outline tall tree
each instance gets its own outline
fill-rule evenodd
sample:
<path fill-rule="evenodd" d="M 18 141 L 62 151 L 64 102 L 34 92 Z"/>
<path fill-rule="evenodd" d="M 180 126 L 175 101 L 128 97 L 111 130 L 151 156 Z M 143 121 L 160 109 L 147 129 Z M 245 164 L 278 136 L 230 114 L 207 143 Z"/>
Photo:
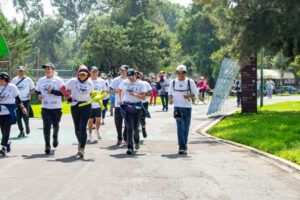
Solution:
<path fill-rule="evenodd" d="M 168 1 L 167 1 L 163 3 L 163 6 L 159 7 L 160 11 L 160 15 L 162 15 L 165 23 L 167 24 L 172 32 L 175 32 L 176 30 L 176 26 L 179 20 L 183 18 L 185 8 L 179 4 L 172 3 Z"/>
<path fill-rule="evenodd" d="M 17 12 L 21 12 L 26 20 L 32 22 L 41 21 L 44 16 L 44 9 L 43 4 L 41 0 L 13 0 L 13 4 Z"/>

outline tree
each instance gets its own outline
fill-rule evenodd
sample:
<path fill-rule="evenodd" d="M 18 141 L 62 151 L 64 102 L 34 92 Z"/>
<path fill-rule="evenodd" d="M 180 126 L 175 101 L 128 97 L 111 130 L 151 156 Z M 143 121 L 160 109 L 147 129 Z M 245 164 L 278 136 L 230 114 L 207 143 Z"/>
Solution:
<path fill-rule="evenodd" d="M 272 66 L 275 70 L 276 69 L 280 70 L 281 74 L 281 80 L 283 80 L 284 74 L 287 70 L 291 69 L 289 59 L 284 56 L 282 52 L 278 52 L 274 58 L 272 60 Z M 282 83 L 283 85 L 283 82 Z"/>
<path fill-rule="evenodd" d="M 43 4 L 41 0 L 13 0 L 13 4 L 17 12 L 21 12 L 26 20 L 27 21 L 41 21 L 44 16 L 44 11 Z"/>
<path fill-rule="evenodd" d="M 184 14 L 185 8 L 179 4 L 172 3 L 168 1 L 166 2 L 164 2 L 163 6 L 159 7 L 160 9 L 160 13 L 163 17 L 164 21 L 169 27 L 172 32 L 175 32 L 176 30 L 176 26 L 179 20 L 182 19 Z"/>
<path fill-rule="evenodd" d="M 6 40 L 10 51 L 12 62 L 13 75 L 15 71 L 16 73 L 16 68 L 20 65 L 24 65 L 25 62 L 29 55 L 31 44 L 30 40 L 31 38 L 29 33 L 26 29 L 26 25 L 25 21 L 19 24 L 19 23 L 15 21 L 12 23 L 8 21 L 5 17 L 1 11 L 0 13 L 0 32 L 2 33 Z M 8 63 L 6 66 L 7 70 L 8 68 Z M 4 59 L 7 60 L 7 58 Z"/>
<path fill-rule="evenodd" d="M 141 70 L 145 72 L 155 71 L 159 66 L 163 52 L 164 51 L 158 48 L 159 43 L 157 41 L 160 35 L 156 30 L 155 25 L 150 21 L 146 20 L 142 12 L 136 17 L 132 17 L 130 22 L 127 25 L 126 34 L 130 42 L 130 64 L 135 68 Z"/>
<path fill-rule="evenodd" d="M 182 45 L 183 54 L 189 56 L 194 63 L 198 72 L 203 75 L 210 76 L 212 72 L 211 66 L 212 62 L 210 59 L 211 54 L 219 49 L 222 43 L 217 37 L 217 28 L 213 24 L 210 19 L 209 15 L 212 11 L 209 5 L 204 7 L 194 4 L 193 4 L 191 8 L 187 11 L 185 17 L 178 23 L 177 28 L 177 36 Z"/>

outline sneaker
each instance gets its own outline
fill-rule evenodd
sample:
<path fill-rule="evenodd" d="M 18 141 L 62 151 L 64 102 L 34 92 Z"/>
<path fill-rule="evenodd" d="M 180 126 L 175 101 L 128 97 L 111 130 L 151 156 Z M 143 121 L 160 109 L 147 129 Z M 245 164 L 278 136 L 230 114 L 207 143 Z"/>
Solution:
<path fill-rule="evenodd" d="M 163 107 L 162 111 L 164 111 L 166 109 Z"/>
<path fill-rule="evenodd" d="M 6 155 L 7 151 L 7 147 L 3 146 L 1 150 L 0 151 L 0 155 L 1 153 L 4 157 Z"/>
<path fill-rule="evenodd" d="M 28 127 L 26 127 L 26 133 L 27 135 L 30 134 L 30 128 Z"/>
<path fill-rule="evenodd" d="M 104 125 L 105 123 L 103 118 L 101 121 L 101 125 Z"/>
<path fill-rule="evenodd" d="M 50 148 L 46 148 L 45 150 L 45 154 L 49 155 L 51 151 Z"/>
<path fill-rule="evenodd" d="M 93 138 L 92 139 L 92 134 L 88 134 L 87 139 L 88 142 L 91 142 Z"/>
<path fill-rule="evenodd" d="M 98 139 L 102 139 L 102 135 L 101 135 L 100 131 L 96 131 L 97 137 Z"/>
<path fill-rule="evenodd" d="M 92 130 L 95 130 L 96 128 L 96 126 L 94 124 Z"/>
<path fill-rule="evenodd" d="M 135 145 L 135 149 L 138 150 L 140 147 L 140 143 L 136 143 Z"/>
<path fill-rule="evenodd" d="M 132 148 L 128 148 L 127 152 L 125 152 L 129 155 L 133 154 L 133 149 Z"/>
<path fill-rule="evenodd" d="M 25 137 L 25 135 L 23 131 L 19 133 L 18 137 L 20 138 Z"/>
<path fill-rule="evenodd" d="M 117 143 L 117 145 L 121 145 L 122 144 L 122 140 L 118 140 Z"/>
<path fill-rule="evenodd" d="M 84 158 L 84 150 L 82 149 L 80 149 L 77 154 L 80 158 Z"/>
<path fill-rule="evenodd" d="M 185 150 L 184 147 L 179 147 L 178 155 L 179 154 L 184 154 Z"/>
<path fill-rule="evenodd" d="M 8 141 L 7 148 L 7 149 L 8 154 L 11 150 L 11 141 Z"/>
<path fill-rule="evenodd" d="M 144 128 L 142 128 L 143 137 L 146 138 L 147 138 L 147 136 L 146 129 Z"/>
<path fill-rule="evenodd" d="M 54 137 L 53 140 L 53 146 L 55 149 L 58 145 L 59 144 L 58 141 L 57 137 Z"/>

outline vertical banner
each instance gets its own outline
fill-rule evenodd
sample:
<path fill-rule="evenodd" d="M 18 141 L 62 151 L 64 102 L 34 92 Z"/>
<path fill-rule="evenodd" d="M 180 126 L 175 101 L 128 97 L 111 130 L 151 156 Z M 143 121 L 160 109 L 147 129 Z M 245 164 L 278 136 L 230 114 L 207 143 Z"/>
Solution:
<path fill-rule="evenodd" d="M 242 97 L 241 101 L 242 109 L 242 113 L 256 113 L 257 111 L 257 66 L 255 61 L 253 64 L 244 66 L 242 70 Z"/>
<path fill-rule="evenodd" d="M 219 74 L 214 91 L 213 95 L 207 114 L 212 114 L 221 111 L 222 106 L 227 98 L 232 87 L 234 83 L 234 81 L 240 68 L 238 64 L 235 60 L 227 58 L 225 58 L 222 62 Z"/>

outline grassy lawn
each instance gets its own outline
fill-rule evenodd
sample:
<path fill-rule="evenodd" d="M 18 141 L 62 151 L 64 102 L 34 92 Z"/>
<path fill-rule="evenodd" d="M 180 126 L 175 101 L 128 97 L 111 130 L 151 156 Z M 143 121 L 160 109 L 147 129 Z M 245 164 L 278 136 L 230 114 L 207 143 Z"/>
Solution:
<path fill-rule="evenodd" d="M 264 151 L 281 157 L 296 163 L 300 165 L 300 101 L 296 101 L 294 102 L 286 102 L 269 105 L 259 108 L 257 114 L 242 114 L 238 112 L 227 117 L 210 130 L 209 133 L 214 136 L 251 146 Z"/>
<path fill-rule="evenodd" d="M 31 105 L 34 115 L 35 118 L 41 118 L 41 105 Z M 71 104 L 66 104 L 68 103 L 64 102 L 63 101 L 62 106 L 63 115 L 66 114 L 71 114 Z"/>

